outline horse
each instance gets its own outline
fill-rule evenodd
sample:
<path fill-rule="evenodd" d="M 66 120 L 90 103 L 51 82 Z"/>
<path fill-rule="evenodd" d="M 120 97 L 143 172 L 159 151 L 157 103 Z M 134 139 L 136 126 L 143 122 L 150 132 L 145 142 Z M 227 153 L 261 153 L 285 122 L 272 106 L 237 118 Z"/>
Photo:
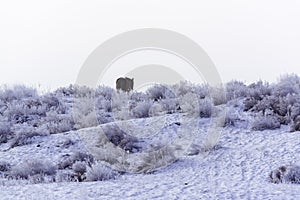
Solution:
<path fill-rule="evenodd" d="M 116 82 L 116 89 L 119 90 L 121 89 L 122 90 L 126 92 L 128 92 L 132 90 L 133 90 L 134 80 L 133 78 L 131 79 L 127 77 L 123 78 L 124 77 L 121 77 L 117 79 Z"/>

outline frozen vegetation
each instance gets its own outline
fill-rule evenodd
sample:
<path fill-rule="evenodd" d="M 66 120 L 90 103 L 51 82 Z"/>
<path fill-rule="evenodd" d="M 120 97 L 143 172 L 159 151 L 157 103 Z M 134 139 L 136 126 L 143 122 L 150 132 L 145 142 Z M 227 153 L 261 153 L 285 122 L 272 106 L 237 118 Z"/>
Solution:
<path fill-rule="evenodd" d="M 2 86 L 0 90 L 0 199 L 42 199 L 46 197 L 50 199 L 148 199 L 152 198 L 163 199 L 281 199 L 300 199 L 300 78 L 294 74 L 281 77 L 277 83 L 271 84 L 261 81 L 248 85 L 238 81 L 232 81 L 222 86 L 195 85 L 187 82 L 182 82 L 175 85 L 156 85 L 143 92 L 121 92 L 105 86 L 100 86 L 95 89 L 73 85 L 48 93 L 40 94 L 37 90 L 20 85 L 12 86 Z"/>

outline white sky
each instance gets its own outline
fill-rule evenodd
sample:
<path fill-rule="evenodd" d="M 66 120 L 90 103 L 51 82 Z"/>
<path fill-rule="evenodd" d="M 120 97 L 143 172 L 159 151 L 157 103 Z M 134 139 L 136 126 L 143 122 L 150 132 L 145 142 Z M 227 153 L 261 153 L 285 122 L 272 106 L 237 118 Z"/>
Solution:
<path fill-rule="evenodd" d="M 199 0 L 191 1 L 159 0 L 133 0 L 81 1 L 69 0 L 35 1 L 31 0 L 23 1 L 0 1 L 0 84 L 6 83 L 10 84 L 19 83 L 35 86 L 41 85 L 42 88 L 51 89 L 75 83 L 80 67 L 91 52 L 103 42 L 113 36 L 129 30 L 148 27 L 169 29 L 183 34 L 195 41 L 207 52 L 217 67 L 223 81 L 235 79 L 249 83 L 259 79 L 271 81 L 276 81 L 280 74 L 291 73 L 300 74 L 300 1 L 294 0 L 211 0 L 203 1 Z"/>

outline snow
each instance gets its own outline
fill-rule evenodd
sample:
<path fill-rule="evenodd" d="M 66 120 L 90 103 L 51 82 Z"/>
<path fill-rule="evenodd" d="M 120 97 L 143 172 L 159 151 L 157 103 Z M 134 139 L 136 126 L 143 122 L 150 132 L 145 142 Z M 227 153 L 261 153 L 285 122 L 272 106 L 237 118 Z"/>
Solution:
<path fill-rule="evenodd" d="M 300 199 L 300 185 L 292 184 L 273 184 L 268 181 L 269 172 L 282 165 L 287 165 L 291 163 L 299 164 L 300 152 L 300 132 L 289 132 L 289 126 L 283 126 L 275 130 L 253 131 L 248 127 L 247 122 L 239 121 L 240 125 L 224 127 L 216 148 L 210 151 L 208 155 L 204 154 L 189 156 L 182 152 L 180 158 L 175 162 L 149 174 L 124 173 L 112 180 L 93 182 L 62 182 L 33 184 L 27 181 L 0 179 L 0 199 L 106 199 Z M 199 119 L 183 115 L 174 114 L 141 119 L 135 119 L 119 122 L 114 122 L 136 137 L 142 132 L 143 147 L 145 148 L 151 144 L 156 144 L 161 140 L 180 141 L 178 138 L 185 138 L 180 145 L 185 145 L 182 151 L 187 151 L 189 142 L 200 143 L 205 136 L 205 132 L 210 125 L 210 119 Z M 88 150 L 97 141 L 93 137 L 98 135 L 108 123 L 97 127 L 93 127 L 65 133 L 36 137 L 32 144 L 16 147 L 6 151 L 8 145 L 0 144 L 0 159 L 8 161 L 13 165 L 34 158 L 46 159 L 58 163 L 61 156 L 80 150 Z M 180 121 L 180 125 L 174 124 Z M 186 139 L 191 139 L 188 143 Z M 71 140 L 72 144 L 67 143 Z"/>

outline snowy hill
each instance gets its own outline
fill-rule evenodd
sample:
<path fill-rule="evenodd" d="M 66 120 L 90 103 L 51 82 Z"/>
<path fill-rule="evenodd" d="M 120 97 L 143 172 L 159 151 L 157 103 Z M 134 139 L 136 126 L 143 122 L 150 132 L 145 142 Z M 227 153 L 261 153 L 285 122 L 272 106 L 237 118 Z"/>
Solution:
<path fill-rule="evenodd" d="M 300 155 L 300 141 L 299 132 L 289 133 L 287 126 L 277 130 L 265 131 L 252 131 L 231 127 L 223 129 L 217 148 L 213 150 L 206 156 L 197 155 L 180 157 L 176 162 L 150 174 L 137 174 L 127 173 L 118 176 L 112 180 L 93 182 L 72 183 L 68 182 L 34 184 L 29 181 L 20 182 L 13 180 L 9 181 L 1 180 L 1 199 L 85 199 L 169 199 L 269 199 L 298 199 L 300 195 L 300 185 L 286 184 L 277 185 L 269 182 L 268 178 L 270 171 L 279 166 L 299 161 Z M 29 145 L 18 147 L 5 152 L 1 151 L 1 160 L 8 160 L 12 163 L 16 163 L 34 158 L 46 159 L 58 163 L 62 156 L 79 150 L 86 151 L 87 147 L 81 135 L 98 133 L 101 127 L 97 127 L 37 138 L 35 142 Z M 147 126 L 154 119 L 148 119 L 136 120 L 136 124 Z M 194 119 L 185 118 L 181 122 L 181 126 L 185 127 L 182 131 L 186 133 L 190 131 L 184 124 Z M 174 127 L 178 125 L 171 123 L 178 121 L 178 116 L 173 116 L 167 123 Z M 166 130 L 163 126 L 164 132 L 158 134 L 168 134 L 173 128 Z M 204 126 L 209 124 L 208 119 L 200 124 Z M 68 141 L 73 141 L 72 145 L 67 145 Z"/>
<path fill-rule="evenodd" d="M 234 81 L 226 84 L 226 89 L 204 85 L 195 85 L 185 82 L 173 86 L 155 85 L 144 93 L 134 92 L 125 93 L 103 86 L 94 89 L 72 85 L 47 94 L 38 94 L 36 90 L 22 86 L 2 87 L 0 91 L 0 199 L 184 199 L 300 199 L 300 181 L 300 77 L 294 75 L 283 78 L 277 85 L 259 82 L 247 86 L 240 82 Z"/>

